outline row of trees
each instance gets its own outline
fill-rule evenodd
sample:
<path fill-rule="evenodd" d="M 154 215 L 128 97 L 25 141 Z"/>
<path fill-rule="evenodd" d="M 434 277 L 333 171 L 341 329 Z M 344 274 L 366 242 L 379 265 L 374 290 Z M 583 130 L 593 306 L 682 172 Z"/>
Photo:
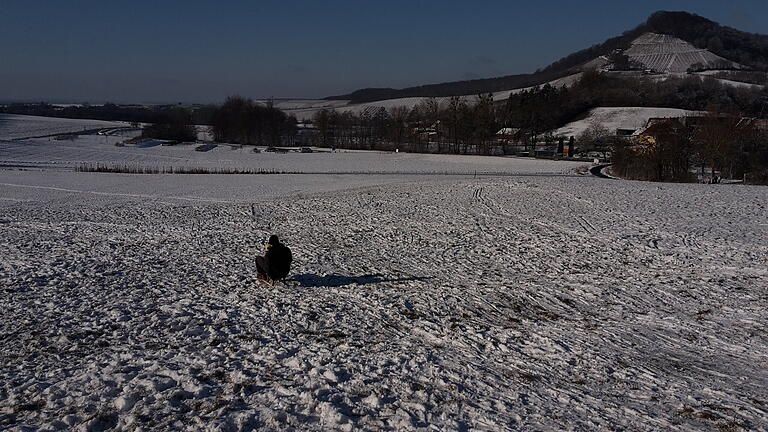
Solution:
<path fill-rule="evenodd" d="M 152 138 L 182 142 L 195 142 L 197 139 L 197 132 L 194 125 L 191 112 L 187 109 L 179 107 L 167 110 L 157 117 L 154 123 L 149 124 L 143 128 L 142 136 L 146 138 Z"/>
<path fill-rule="evenodd" d="M 271 103 L 264 105 L 239 96 L 228 97 L 222 106 L 206 106 L 193 110 L 180 107 L 167 110 L 155 118 L 153 123 L 143 127 L 143 137 L 171 140 L 182 142 L 196 141 L 197 133 L 194 124 L 210 124 L 209 129 L 216 142 L 278 146 L 292 143 L 292 139 L 296 133 L 296 121 L 294 117 L 289 117 L 282 111 L 273 107 Z"/>
<path fill-rule="evenodd" d="M 492 95 L 487 93 L 472 98 L 456 97 L 439 99 L 431 98 L 425 99 L 414 108 L 397 107 L 386 109 L 370 108 L 358 114 L 325 110 L 318 112 L 312 120 L 320 133 L 319 145 L 369 149 L 405 147 L 411 151 L 485 154 L 496 151 L 493 140 L 495 132 L 504 127 L 518 129 L 519 144 L 530 147 L 537 143 L 558 140 L 547 133 L 599 106 L 675 107 L 692 110 L 705 110 L 710 104 L 751 117 L 768 117 L 768 90 L 755 88 L 742 88 L 725 85 L 714 79 L 701 77 L 669 78 L 661 82 L 653 78 L 623 77 L 611 73 L 584 72 L 580 80 L 570 87 L 557 88 L 547 84 L 511 94 L 506 101 L 494 101 Z M 586 136 L 579 145 L 585 149 L 594 143 Z"/>
<path fill-rule="evenodd" d="M 372 107 L 357 113 L 346 111 L 322 110 L 316 113 L 312 121 L 318 132 L 317 144 L 321 146 L 357 149 L 378 149 L 389 150 L 397 148 L 415 152 L 429 152 L 465 154 L 469 153 L 490 154 L 495 143 L 494 138 L 502 123 L 501 111 L 489 92 L 470 99 L 456 96 L 441 102 L 434 98 L 424 99 L 412 109 L 400 106 L 387 109 Z"/>
<path fill-rule="evenodd" d="M 292 138 L 296 133 L 296 119 L 287 115 L 282 111 L 273 107 L 271 102 L 264 105 L 240 96 L 233 96 L 226 99 L 223 105 L 214 110 L 211 116 L 211 130 L 215 141 L 244 144 L 254 144 L 276 146 L 290 143 Z"/>
<path fill-rule="evenodd" d="M 612 147 L 613 171 L 622 177 L 641 180 L 664 181 L 692 181 L 695 170 L 700 169 L 702 178 L 709 174 L 710 180 L 719 177 L 744 180 L 753 183 L 768 183 L 768 135 L 764 128 L 757 127 L 756 120 L 745 118 L 733 113 L 722 113 L 715 110 L 703 117 L 664 120 L 650 127 L 646 134 L 633 141 L 615 140 Z"/>
<path fill-rule="evenodd" d="M 359 113 L 321 110 L 312 118 L 316 131 L 312 144 L 328 147 L 392 150 L 398 148 L 408 151 L 465 154 L 509 154 L 511 145 L 557 144 L 557 154 L 567 149 L 571 156 L 576 143 L 582 152 L 592 150 L 610 150 L 617 175 L 628 178 L 663 181 L 691 181 L 694 166 L 728 178 L 747 178 L 754 182 L 765 182 L 768 177 L 768 138 L 764 128 L 758 127 L 759 120 L 743 115 L 753 107 L 750 103 L 743 104 L 709 105 L 710 114 L 703 117 L 664 120 L 654 123 L 639 139 L 625 140 L 598 124 L 593 124 L 575 140 L 547 136 L 548 132 L 594 106 L 607 104 L 609 100 L 621 101 L 623 96 L 615 92 L 614 78 L 596 74 L 588 74 L 571 88 L 539 87 L 513 94 L 504 102 L 495 102 L 489 92 L 473 98 L 453 97 L 441 101 L 434 98 L 424 99 L 414 107 L 368 108 Z M 296 120 L 269 104 L 263 105 L 238 96 L 227 98 L 224 104 L 211 110 L 211 130 L 216 141 L 277 146 L 292 144 L 297 131 Z M 145 136 L 183 141 L 194 140 L 195 131 L 191 124 L 193 117 L 187 109 L 166 110 L 163 120 L 145 128 Z M 712 97 L 731 94 L 725 87 L 695 78 L 695 83 L 707 90 Z M 496 132 L 504 126 L 511 126 L 517 142 L 507 143 L 496 139 Z M 680 80 L 674 88 L 682 94 L 694 81 Z M 760 100 L 761 92 L 751 91 L 741 102 Z M 651 102 L 657 97 L 672 97 L 664 92 L 644 96 Z M 623 80 L 630 88 L 634 81 Z"/>
<path fill-rule="evenodd" d="M 518 144 L 528 146 L 551 137 L 541 137 L 545 133 L 562 125 L 600 103 L 600 98 L 589 92 L 601 83 L 589 84 L 595 80 L 600 80 L 599 76 L 588 75 L 571 89 L 566 87 L 556 88 L 549 84 L 513 94 L 505 101 L 494 101 L 491 93 L 482 93 L 475 97 L 425 98 L 413 108 L 400 107 L 382 108 L 371 107 L 359 113 L 347 111 L 321 110 L 313 117 L 312 122 L 319 131 L 318 146 L 363 149 L 382 149 L 403 148 L 413 152 L 466 153 L 488 154 L 495 152 L 507 153 L 506 147 L 496 148 L 495 135 L 503 126 L 518 129 Z"/>
<path fill-rule="evenodd" d="M 657 130 L 652 137 L 648 135 L 632 141 L 615 139 L 612 146 L 612 171 L 623 178 L 642 180 L 687 182 L 692 180 L 690 169 L 694 155 L 694 147 L 690 131 L 676 120 L 671 120 Z"/>
<path fill-rule="evenodd" d="M 138 105 L 119 105 L 112 103 L 106 103 L 102 105 L 92 105 L 88 104 L 76 105 L 57 105 L 44 102 L 37 103 L 15 103 L 0 107 L 0 113 L 65 118 L 102 120 L 109 121 L 121 121 L 141 123 L 156 123 L 167 121 L 167 116 L 173 116 L 181 107 L 177 105 L 144 106 Z M 189 112 L 194 124 L 207 124 L 208 114 L 213 106 L 196 106 L 190 109 L 183 108 Z"/>
<path fill-rule="evenodd" d="M 613 74 L 592 71 L 584 73 L 580 80 L 569 87 L 556 88 L 546 85 L 510 95 L 506 105 L 505 124 L 529 130 L 535 135 L 556 128 L 595 107 L 670 107 L 702 111 L 715 104 L 722 110 L 739 112 L 746 116 L 765 118 L 768 114 L 768 89 L 753 87 L 736 87 L 722 83 L 715 79 L 696 76 L 681 78 L 670 77 L 662 81 L 649 77 L 642 78 L 636 77 L 628 78 Z"/>
<path fill-rule="evenodd" d="M 695 147 L 693 151 L 694 161 L 701 169 L 701 174 L 704 175 L 705 167 L 710 167 L 712 177 L 716 171 L 720 172 L 722 177 L 734 179 L 742 178 L 748 182 L 759 183 L 766 183 L 768 179 L 768 131 L 763 127 L 758 127 L 756 120 L 742 117 L 733 113 L 720 113 L 716 111 L 690 126 Z"/>

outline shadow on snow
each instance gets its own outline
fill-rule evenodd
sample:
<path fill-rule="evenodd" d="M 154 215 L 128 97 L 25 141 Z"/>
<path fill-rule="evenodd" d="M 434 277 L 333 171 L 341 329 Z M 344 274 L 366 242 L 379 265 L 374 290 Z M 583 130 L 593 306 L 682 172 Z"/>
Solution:
<path fill-rule="evenodd" d="M 293 277 L 292 280 L 296 281 L 300 286 L 307 287 L 341 287 L 354 284 L 361 285 L 366 285 L 383 283 L 388 282 L 423 281 L 433 279 L 433 277 L 416 277 L 388 278 L 381 274 L 370 274 L 358 276 L 348 276 L 336 274 L 331 274 L 322 276 L 314 274 L 301 274 Z"/>

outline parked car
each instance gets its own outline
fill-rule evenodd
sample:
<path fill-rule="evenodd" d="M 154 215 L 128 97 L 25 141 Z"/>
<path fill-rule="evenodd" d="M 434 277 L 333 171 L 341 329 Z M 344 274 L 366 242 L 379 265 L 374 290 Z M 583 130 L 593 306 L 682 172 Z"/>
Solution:
<path fill-rule="evenodd" d="M 195 150 L 201 152 L 206 152 L 211 150 L 217 147 L 217 145 L 215 144 L 204 144 L 196 147 Z"/>

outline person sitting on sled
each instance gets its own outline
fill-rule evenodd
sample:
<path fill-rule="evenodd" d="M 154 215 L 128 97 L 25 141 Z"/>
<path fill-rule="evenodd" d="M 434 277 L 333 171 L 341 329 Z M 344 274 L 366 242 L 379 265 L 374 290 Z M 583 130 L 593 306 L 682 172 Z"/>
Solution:
<path fill-rule="evenodd" d="M 289 273 L 292 260 L 292 254 L 290 249 L 280 242 L 277 235 L 271 235 L 266 246 L 267 250 L 264 256 L 258 256 L 255 258 L 258 273 L 257 278 L 261 280 L 268 280 L 275 281 L 284 279 Z"/>

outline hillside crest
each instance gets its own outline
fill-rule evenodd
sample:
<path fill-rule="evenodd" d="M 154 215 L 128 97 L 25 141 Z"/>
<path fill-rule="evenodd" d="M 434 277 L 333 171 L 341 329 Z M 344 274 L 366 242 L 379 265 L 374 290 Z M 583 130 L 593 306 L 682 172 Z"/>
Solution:
<path fill-rule="evenodd" d="M 602 43 L 569 55 L 534 73 L 511 75 L 491 78 L 424 85 L 400 89 L 386 88 L 369 88 L 357 90 L 352 93 L 325 98 L 331 100 L 349 100 L 353 103 L 357 103 L 408 97 L 444 97 L 502 91 L 539 85 L 579 72 L 586 68 L 602 67 L 610 63 L 609 57 L 618 51 L 624 52 L 637 63 L 660 73 L 683 73 L 691 70 L 738 69 L 768 71 L 768 35 L 753 34 L 724 26 L 700 16 L 683 11 L 660 11 L 651 15 L 646 22 Z"/>

